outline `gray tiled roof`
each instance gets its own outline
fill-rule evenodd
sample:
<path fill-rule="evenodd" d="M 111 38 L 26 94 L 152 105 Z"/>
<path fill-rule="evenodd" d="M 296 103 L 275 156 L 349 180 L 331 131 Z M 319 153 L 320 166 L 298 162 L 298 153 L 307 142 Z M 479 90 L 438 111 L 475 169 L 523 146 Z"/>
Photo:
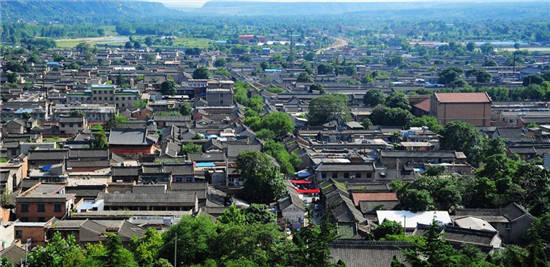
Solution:
<path fill-rule="evenodd" d="M 143 129 L 111 129 L 109 136 L 109 144 L 112 145 L 150 145 L 154 142 L 147 137 L 147 130 Z"/>
<path fill-rule="evenodd" d="M 162 206 L 167 204 L 190 205 L 194 203 L 196 197 L 195 193 L 189 193 L 184 191 L 182 192 L 170 192 L 158 194 L 132 193 L 113 194 L 109 193 L 101 193 L 98 195 L 98 199 L 104 199 L 105 206 L 106 205 L 135 206 L 136 205 L 142 206 L 146 205 L 153 206 Z"/>
<path fill-rule="evenodd" d="M 373 171 L 374 167 L 370 164 L 366 163 L 368 164 L 322 164 L 315 170 L 318 171 L 347 171 L 351 172 L 360 171 Z"/>
<path fill-rule="evenodd" d="M 141 169 L 141 167 L 137 166 L 112 166 L 111 168 L 112 176 L 138 176 Z"/>
<path fill-rule="evenodd" d="M 392 258 L 395 256 L 402 262 L 404 258 L 401 250 L 412 245 L 406 242 L 384 241 L 349 240 L 338 240 L 330 243 L 330 252 L 332 257 L 331 262 L 335 263 L 341 260 L 345 262 L 346 266 L 351 267 L 374 266 L 391 266 Z"/>
<path fill-rule="evenodd" d="M 68 157 L 68 151 L 66 150 L 32 150 L 34 151 L 30 151 L 29 160 L 60 160 L 67 159 Z"/>
<path fill-rule="evenodd" d="M 225 161 L 225 154 L 221 152 L 217 153 L 194 153 L 188 154 L 188 158 L 192 161 L 204 162 L 209 161 Z"/>

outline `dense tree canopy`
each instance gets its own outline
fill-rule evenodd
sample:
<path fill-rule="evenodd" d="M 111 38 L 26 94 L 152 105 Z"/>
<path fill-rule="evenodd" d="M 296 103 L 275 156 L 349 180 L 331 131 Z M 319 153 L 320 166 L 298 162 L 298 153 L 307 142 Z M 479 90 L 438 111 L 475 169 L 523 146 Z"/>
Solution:
<path fill-rule="evenodd" d="M 386 100 L 386 106 L 390 107 L 391 108 L 400 108 L 406 110 L 410 110 L 410 106 L 408 98 L 402 91 L 394 91 Z"/>
<path fill-rule="evenodd" d="M 368 90 L 363 99 L 364 104 L 369 106 L 373 106 L 373 107 L 380 104 L 384 104 L 386 101 L 386 97 L 384 93 L 381 90 L 377 89 L 372 89 Z"/>
<path fill-rule="evenodd" d="M 193 71 L 193 79 L 208 79 L 210 78 L 210 74 L 209 70 L 205 67 L 199 67 Z"/>
<path fill-rule="evenodd" d="M 161 83 L 161 87 L 160 90 L 163 95 L 175 95 L 177 86 L 175 82 L 172 80 L 168 79 Z"/>
<path fill-rule="evenodd" d="M 245 182 L 244 184 L 243 195 L 248 201 L 256 203 L 269 203 L 283 196 L 285 192 L 285 188 L 282 177 L 277 166 L 274 166 L 272 158 L 260 152 L 254 151 L 247 151 L 238 155 L 236 162 L 242 178 Z"/>
<path fill-rule="evenodd" d="M 370 116 L 370 120 L 376 125 L 393 126 L 402 126 L 408 127 L 415 117 L 407 110 L 400 108 L 393 108 L 385 106 L 379 105 L 372 110 L 372 112 Z"/>
<path fill-rule="evenodd" d="M 320 125 L 330 121 L 335 120 L 339 122 L 347 122 L 350 118 L 350 112 L 348 106 L 348 100 L 347 96 L 343 95 L 325 95 L 315 98 L 309 102 L 309 107 L 308 120 L 311 125 Z"/>
<path fill-rule="evenodd" d="M 445 125 L 443 130 L 441 133 L 442 136 L 440 145 L 442 149 L 452 150 L 464 152 L 468 158 L 469 162 L 477 166 L 481 161 L 486 144 L 486 140 L 480 131 L 476 129 L 473 125 L 460 121 L 454 121 Z"/>

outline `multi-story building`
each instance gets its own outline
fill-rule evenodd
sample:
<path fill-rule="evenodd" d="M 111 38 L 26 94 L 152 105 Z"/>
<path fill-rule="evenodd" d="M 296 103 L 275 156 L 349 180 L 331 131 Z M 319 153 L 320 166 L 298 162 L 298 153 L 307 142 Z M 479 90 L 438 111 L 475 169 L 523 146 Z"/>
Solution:
<path fill-rule="evenodd" d="M 66 117 L 70 116 L 73 111 L 79 110 L 84 112 L 86 120 L 89 122 L 108 121 L 114 117 L 116 113 L 116 108 L 113 106 L 107 106 L 99 104 L 83 104 L 79 105 L 56 105 L 52 107 L 53 119 L 59 121 L 61 117 Z"/>
<path fill-rule="evenodd" d="M 208 87 L 206 90 L 206 100 L 209 106 L 233 106 L 233 85 L 234 85 L 233 81 L 221 81 L 213 80 L 208 82 Z"/>
<path fill-rule="evenodd" d="M 475 126 L 482 126 L 486 127 L 491 125 L 491 99 L 487 93 L 435 93 L 431 99 L 431 103 L 430 112 L 432 116 L 436 117 L 439 123 L 444 124 L 454 121 L 462 121 L 467 122 Z"/>
<path fill-rule="evenodd" d="M 126 90 L 118 89 L 113 85 L 92 85 L 90 90 L 87 90 L 83 92 L 73 93 L 67 93 L 67 103 L 77 103 L 100 104 L 111 104 L 120 109 L 131 108 L 135 105 L 133 104 L 140 99 L 140 94 L 138 90 Z"/>
<path fill-rule="evenodd" d="M 59 184 L 45 184 L 39 183 L 22 193 L 16 197 L 16 214 L 18 219 L 24 222 L 44 222 L 53 217 L 60 218 L 64 218 L 72 208 L 75 197 L 75 194 L 67 194 L 65 191 L 65 185 Z"/>

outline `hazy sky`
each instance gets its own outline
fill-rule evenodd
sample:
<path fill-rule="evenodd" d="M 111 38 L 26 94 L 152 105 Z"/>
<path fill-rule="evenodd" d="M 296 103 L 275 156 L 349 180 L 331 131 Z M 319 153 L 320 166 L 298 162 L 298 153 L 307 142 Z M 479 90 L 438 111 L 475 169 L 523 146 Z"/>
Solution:
<path fill-rule="evenodd" d="M 400 2 L 423 1 L 430 1 L 439 2 L 443 1 L 452 2 L 477 1 L 475 0 L 266 0 L 221 0 L 224 1 L 239 1 L 270 2 Z M 168 6 L 185 6 L 200 7 L 209 0 L 148 0 L 150 1 L 161 2 Z M 482 0 L 482 2 L 486 2 L 487 0 Z M 488 0 L 493 1 L 495 0 Z"/>

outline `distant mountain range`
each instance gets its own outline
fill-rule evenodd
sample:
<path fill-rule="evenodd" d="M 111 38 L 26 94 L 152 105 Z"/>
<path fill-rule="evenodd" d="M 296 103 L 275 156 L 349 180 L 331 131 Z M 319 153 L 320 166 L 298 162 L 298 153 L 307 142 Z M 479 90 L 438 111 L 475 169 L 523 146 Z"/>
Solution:
<path fill-rule="evenodd" d="M 181 12 L 165 7 L 163 4 L 154 2 L 130 1 L 96 0 L 76 0 L 72 1 L 40 0 L 0 0 L 0 8 L 2 21 L 13 22 L 18 21 L 42 23 L 68 23 L 70 24 L 88 22 L 93 23 L 106 23 L 119 21 L 158 17 L 181 16 Z"/>
<path fill-rule="evenodd" d="M 490 13 L 498 15 L 511 15 L 515 12 L 527 11 L 537 15 L 542 11 L 542 15 L 546 12 L 550 12 L 550 1 L 546 0 L 524 1 L 475 1 L 471 0 L 453 1 L 413 1 L 393 2 L 280 2 L 224 1 L 217 0 L 205 3 L 202 8 L 194 10 L 197 12 L 209 14 L 240 15 L 248 15 L 252 16 L 259 15 L 328 15 L 351 14 L 361 14 L 384 15 L 390 13 L 401 13 L 410 15 L 411 13 L 418 12 L 423 15 L 428 14 L 438 14 L 442 17 L 449 16 L 445 12 L 456 15 L 462 13 L 467 14 L 468 12 L 477 13 L 481 11 L 484 13 Z"/>
<path fill-rule="evenodd" d="M 3 22 L 14 22 L 19 21 L 46 24 L 58 23 L 77 24 L 81 23 L 106 24 L 112 24 L 123 21 L 130 21 L 147 22 L 147 19 L 168 18 L 183 19 L 187 16 L 196 15 L 260 16 L 275 15 L 312 16 L 321 16 L 330 15 L 344 18 L 397 19 L 401 18 L 446 20 L 452 18 L 456 18 L 469 20 L 526 18 L 531 19 L 547 19 L 550 12 L 550 0 L 505 2 L 495 1 L 428 1 L 388 2 L 258 2 L 228 0 L 230 1 L 219 0 L 207 2 L 202 8 L 180 10 L 169 8 L 161 3 L 129 0 L 64 0 L 60 1 L 52 0 L 0 0 L 1 17 Z"/>

